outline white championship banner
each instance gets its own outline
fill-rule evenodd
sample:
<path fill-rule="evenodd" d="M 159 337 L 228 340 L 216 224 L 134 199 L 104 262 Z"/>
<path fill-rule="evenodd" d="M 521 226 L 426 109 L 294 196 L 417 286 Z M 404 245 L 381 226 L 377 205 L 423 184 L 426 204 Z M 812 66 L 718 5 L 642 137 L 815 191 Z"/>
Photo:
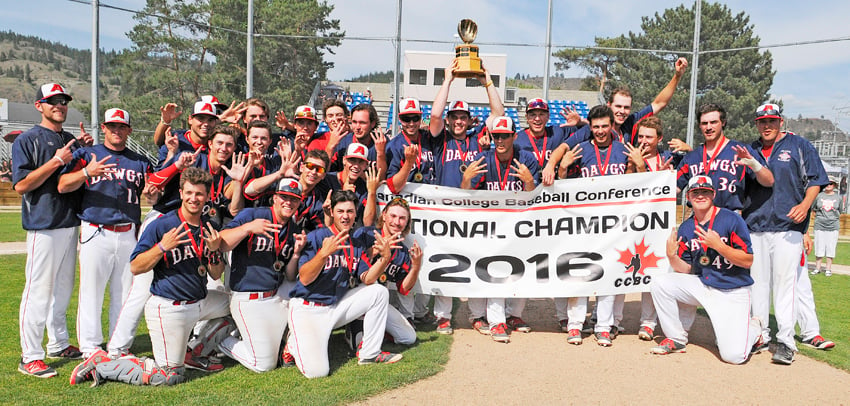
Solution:
<path fill-rule="evenodd" d="M 539 187 L 531 192 L 465 190 L 431 185 L 409 184 L 396 196 L 383 186 L 377 191 L 378 203 L 382 207 L 394 197 L 401 196 L 410 203 L 413 221 L 411 233 L 405 244 L 410 247 L 414 238 L 423 248 L 422 268 L 415 291 L 452 297 L 578 297 L 647 291 L 653 275 L 670 271 L 666 255 L 666 241 L 676 221 L 675 210 L 676 192 L 674 171 L 665 171 L 600 177 L 560 180 L 550 187 Z"/>

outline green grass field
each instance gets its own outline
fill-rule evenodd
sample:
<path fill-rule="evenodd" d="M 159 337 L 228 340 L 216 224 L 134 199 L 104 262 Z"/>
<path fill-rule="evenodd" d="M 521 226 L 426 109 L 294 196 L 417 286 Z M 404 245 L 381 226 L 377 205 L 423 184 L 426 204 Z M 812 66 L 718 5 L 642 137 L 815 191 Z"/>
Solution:
<path fill-rule="evenodd" d="M 347 358 L 343 334 L 338 331 L 331 339 L 331 376 L 321 379 L 307 380 L 295 368 L 279 369 L 263 374 L 251 372 L 232 360 L 225 360 L 226 370 L 211 375 L 189 370 L 189 382 L 173 387 L 139 387 L 113 382 L 94 388 L 85 385 L 71 386 L 68 382 L 71 371 L 79 361 L 48 361 L 59 373 L 58 378 L 38 379 L 20 374 L 16 369 L 20 359 L 20 349 L 17 317 L 24 280 L 25 255 L 8 255 L 0 257 L 0 312 L 7 316 L 0 319 L 0 390 L 0 401 L 5 404 L 134 404 L 211 404 L 240 405 L 281 403 L 288 404 L 328 405 L 350 403 L 432 375 L 442 370 L 447 361 L 452 338 L 429 331 L 419 331 L 417 344 L 409 348 L 389 345 L 383 349 L 404 353 L 404 358 L 399 364 L 358 366 L 356 360 Z M 143 321 L 133 348 L 135 354 L 151 356 L 150 342 Z M 75 331 L 76 291 L 68 315 L 71 342 L 76 343 Z"/>
<path fill-rule="evenodd" d="M 837 245 L 835 254 L 837 256 L 833 259 L 834 264 L 845 265 L 850 265 L 850 242 L 839 242 Z M 808 261 L 812 262 L 816 260 L 816 259 L 813 253 L 808 256 Z"/>
<path fill-rule="evenodd" d="M 5 242 L 26 241 L 26 231 L 21 228 L 21 216 L 20 212 L 2 212 L 0 215 L 0 242 Z"/>

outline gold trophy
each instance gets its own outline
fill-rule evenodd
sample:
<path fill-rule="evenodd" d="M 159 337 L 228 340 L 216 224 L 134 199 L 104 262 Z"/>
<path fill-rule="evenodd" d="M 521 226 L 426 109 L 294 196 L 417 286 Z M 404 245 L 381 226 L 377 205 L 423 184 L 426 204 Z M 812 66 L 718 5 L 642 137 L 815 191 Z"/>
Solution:
<path fill-rule="evenodd" d="M 456 77 L 465 78 L 470 78 L 479 76 L 484 74 L 481 60 L 478 56 L 478 46 L 472 44 L 477 35 L 477 24 L 472 20 L 468 19 L 464 19 L 459 22 L 457 31 L 464 44 L 455 46 L 456 55 L 455 59 L 458 63 L 458 68 L 455 74 Z"/>

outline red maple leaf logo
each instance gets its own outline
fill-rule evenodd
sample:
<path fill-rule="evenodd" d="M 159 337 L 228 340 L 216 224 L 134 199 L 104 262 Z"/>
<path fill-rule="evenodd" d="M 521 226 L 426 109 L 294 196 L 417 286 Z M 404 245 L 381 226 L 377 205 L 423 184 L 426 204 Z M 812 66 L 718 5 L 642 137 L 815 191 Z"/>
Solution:
<path fill-rule="evenodd" d="M 645 244 L 645 239 L 642 239 L 640 243 L 634 245 L 634 250 L 627 248 L 621 251 L 617 250 L 620 255 L 618 262 L 624 264 L 626 268 L 625 273 L 629 273 L 645 275 L 644 270 L 649 268 L 658 267 L 658 263 L 662 258 L 657 256 L 652 252 L 647 253 L 649 246 Z"/>

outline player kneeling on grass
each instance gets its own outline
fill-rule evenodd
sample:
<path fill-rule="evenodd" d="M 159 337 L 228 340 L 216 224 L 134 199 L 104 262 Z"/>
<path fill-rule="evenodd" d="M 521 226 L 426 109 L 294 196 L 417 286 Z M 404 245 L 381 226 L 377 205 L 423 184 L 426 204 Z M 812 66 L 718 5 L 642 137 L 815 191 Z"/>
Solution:
<path fill-rule="evenodd" d="M 329 375 L 328 341 L 332 331 L 363 316 L 364 331 L 362 347 L 358 355 L 360 364 L 399 362 L 403 355 L 380 351 L 387 323 L 388 301 L 388 290 L 379 284 L 358 284 L 363 274 L 378 275 L 384 272 L 391 259 L 388 246 L 384 246 L 389 240 L 380 240 L 382 254 L 366 272 L 358 272 L 361 259 L 365 251 L 370 249 L 360 234 L 352 231 L 356 213 L 357 195 L 350 191 L 340 190 L 331 195 L 330 207 L 332 224 L 314 231 L 307 235 L 307 242 L 299 262 L 299 275 L 289 303 L 289 319 L 291 335 L 286 343 L 300 371 L 308 378 L 322 377 Z"/>
<path fill-rule="evenodd" d="M 416 342 L 416 332 L 412 322 L 404 317 L 399 307 L 406 306 L 412 314 L 413 300 L 408 295 L 418 280 L 422 257 L 422 251 L 418 243 L 414 242 L 409 250 L 402 242 L 411 229 L 412 221 L 408 202 L 404 198 L 396 197 L 389 202 L 378 217 L 378 228 L 366 227 L 358 230 L 358 235 L 362 235 L 366 240 L 366 245 L 375 247 L 371 252 L 367 252 L 368 256 L 361 259 L 359 266 L 363 272 L 360 278 L 362 283 L 369 285 L 377 282 L 382 285 L 393 283 L 395 288 L 388 286 L 391 305 L 388 309 L 386 331 L 396 344 L 410 345 Z M 356 321 L 346 327 L 347 338 L 353 354 L 358 351 L 360 342 L 358 333 L 362 333 L 362 324 Z M 372 272 L 367 272 L 373 264 L 387 255 L 390 259 L 385 271 L 377 268 Z M 382 248 L 387 252 L 379 252 Z"/>
<path fill-rule="evenodd" d="M 221 232 L 223 251 L 232 250 L 231 274 L 228 281 L 232 292 L 230 310 L 241 334 L 242 340 L 227 335 L 219 345 L 218 349 L 254 372 L 265 372 L 276 368 L 281 342 L 287 323 L 289 293 L 296 275 L 299 259 L 306 237 L 294 222 L 293 217 L 301 202 L 302 193 L 298 180 L 286 177 L 278 183 L 271 207 L 249 208 L 242 211 Z"/>
<path fill-rule="evenodd" d="M 654 277 L 651 291 L 661 326 L 668 337 L 650 351 L 655 354 L 666 354 L 685 351 L 687 336 L 679 316 L 680 307 L 692 307 L 701 306 L 706 310 L 713 326 L 719 352 L 722 360 L 734 364 L 741 364 L 747 360 L 752 350 L 760 346 L 761 321 L 750 317 L 750 290 L 753 283 L 749 269 L 753 259 L 750 238 L 746 224 L 738 213 L 713 205 L 715 190 L 711 179 L 706 176 L 694 176 L 689 182 L 687 196 L 695 214 L 683 222 L 678 231 L 678 235 L 672 233 L 667 243 L 667 255 L 674 272 Z"/>

